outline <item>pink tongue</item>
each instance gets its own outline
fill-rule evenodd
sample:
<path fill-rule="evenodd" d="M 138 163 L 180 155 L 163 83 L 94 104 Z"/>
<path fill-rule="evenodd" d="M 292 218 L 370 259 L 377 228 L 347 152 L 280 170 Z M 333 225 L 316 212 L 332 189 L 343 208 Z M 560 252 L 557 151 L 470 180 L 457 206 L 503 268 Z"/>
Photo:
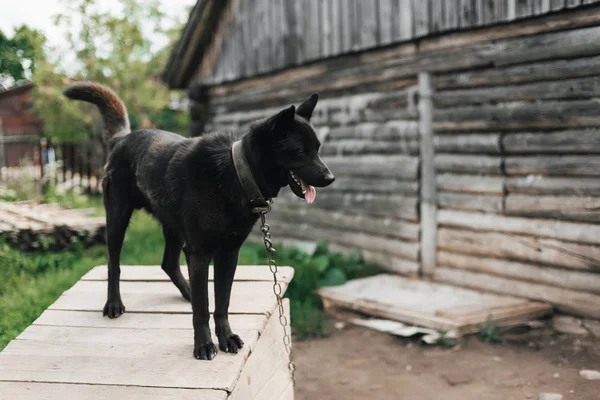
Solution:
<path fill-rule="evenodd" d="M 305 193 L 305 198 L 306 202 L 310 205 L 311 204 L 315 201 L 316 197 L 316 190 L 313 186 L 309 185 L 307 185 L 304 181 L 300 179 L 300 181 L 302 189 Z"/>

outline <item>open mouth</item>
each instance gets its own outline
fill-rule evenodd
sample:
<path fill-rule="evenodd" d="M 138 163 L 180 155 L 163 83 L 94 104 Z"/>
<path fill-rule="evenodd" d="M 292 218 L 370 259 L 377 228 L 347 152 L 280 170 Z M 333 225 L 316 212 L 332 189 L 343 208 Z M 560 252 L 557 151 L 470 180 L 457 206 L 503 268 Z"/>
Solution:
<path fill-rule="evenodd" d="M 298 176 L 292 171 L 290 171 L 288 177 L 289 185 L 293 193 L 300 198 L 305 199 L 308 204 L 312 204 L 316 197 L 316 189 L 312 186 L 307 184 Z"/>

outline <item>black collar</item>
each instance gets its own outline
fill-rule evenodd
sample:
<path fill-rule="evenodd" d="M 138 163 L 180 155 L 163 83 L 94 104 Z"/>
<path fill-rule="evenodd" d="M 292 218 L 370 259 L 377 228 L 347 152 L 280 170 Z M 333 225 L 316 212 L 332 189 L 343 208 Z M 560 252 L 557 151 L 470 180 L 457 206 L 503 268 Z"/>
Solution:
<path fill-rule="evenodd" d="M 265 199 L 260 190 L 252 173 L 252 171 L 242 148 L 242 141 L 240 140 L 233 143 L 231 151 L 234 165 L 238 179 L 250 203 L 253 213 L 259 213 L 268 211 L 270 207 L 270 199 Z"/>

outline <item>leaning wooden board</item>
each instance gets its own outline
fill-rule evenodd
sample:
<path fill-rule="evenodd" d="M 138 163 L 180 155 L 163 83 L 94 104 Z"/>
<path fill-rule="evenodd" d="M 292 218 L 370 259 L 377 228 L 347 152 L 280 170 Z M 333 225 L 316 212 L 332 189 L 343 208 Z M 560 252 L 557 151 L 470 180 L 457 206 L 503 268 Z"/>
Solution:
<path fill-rule="evenodd" d="M 434 329 L 450 331 L 458 335 L 476 332 L 480 324 L 485 323 L 489 316 L 500 325 L 507 325 L 549 314 L 553 308 L 548 304 L 515 297 L 493 294 L 427 281 L 385 274 L 350 281 L 341 286 L 318 289 L 326 308 L 337 307 L 354 310 L 364 314 L 386 318 L 410 324 Z"/>
<path fill-rule="evenodd" d="M 241 352 L 235 355 L 220 352 L 213 361 L 201 361 L 193 359 L 193 335 L 190 304 L 186 302 L 158 266 L 122 266 L 122 297 L 128 312 L 114 320 L 103 318 L 101 312 L 106 290 L 106 267 L 96 267 L 64 294 L 0 353 L 0 399 L 103 399 L 107 398 L 148 399 L 205 399 L 210 400 L 293 399 L 293 388 L 283 341 L 283 332 L 276 313 L 276 301 L 272 291 L 272 276 L 267 266 L 239 266 L 232 293 L 231 325 L 246 344 Z M 278 278 L 285 290 L 293 275 L 293 268 L 280 267 Z M 289 320 L 289 303 L 285 300 L 286 315 Z"/>

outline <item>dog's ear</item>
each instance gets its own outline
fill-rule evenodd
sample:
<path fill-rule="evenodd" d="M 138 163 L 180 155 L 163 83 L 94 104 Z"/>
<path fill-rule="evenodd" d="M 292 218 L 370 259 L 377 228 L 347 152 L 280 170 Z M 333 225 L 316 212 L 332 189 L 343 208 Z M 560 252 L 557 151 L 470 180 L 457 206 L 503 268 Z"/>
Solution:
<path fill-rule="evenodd" d="M 277 114 L 269 119 L 269 125 L 272 131 L 276 131 L 288 129 L 288 128 L 292 127 L 295 119 L 295 115 L 296 109 L 294 105 L 281 111 Z"/>
<path fill-rule="evenodd" d="M 305 101 L 298 107 L 297 112 L 298 115 L 306 119 L 306 120 L 310 120 L 311 117 L 314 109 L 316 106 L 318 99 L 318 93 L 313 93 L 310 97 L 310 98 Z"/>

